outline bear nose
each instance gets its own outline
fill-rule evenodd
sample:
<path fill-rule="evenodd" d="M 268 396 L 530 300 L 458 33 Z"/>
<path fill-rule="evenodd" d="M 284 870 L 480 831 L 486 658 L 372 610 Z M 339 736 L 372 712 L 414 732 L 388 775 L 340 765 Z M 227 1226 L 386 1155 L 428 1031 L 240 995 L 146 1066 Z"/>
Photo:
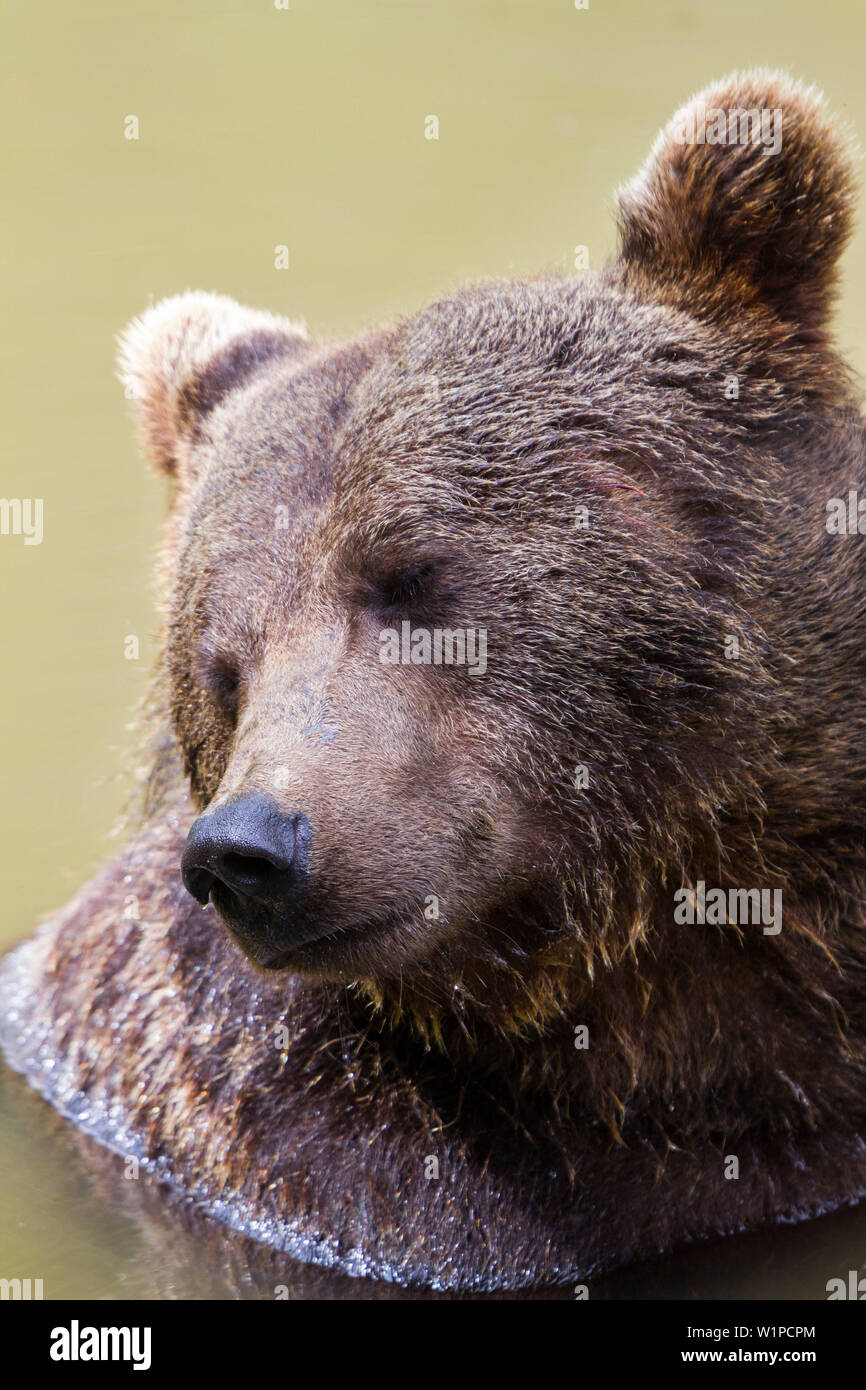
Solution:
<path fill-rule="evenodd" d="M 185 887 L 202 905 L 206 905 L 217 880 L 242 898 L 264 903 L 287 897 L 303 875 L 305 851 L 309 835 L 309 825 L 304 815 L 284 816 L 268 797 L 258 794 L 246 794 L 197 819 L 190 830 L 181 859 L 181 871 Z"/>

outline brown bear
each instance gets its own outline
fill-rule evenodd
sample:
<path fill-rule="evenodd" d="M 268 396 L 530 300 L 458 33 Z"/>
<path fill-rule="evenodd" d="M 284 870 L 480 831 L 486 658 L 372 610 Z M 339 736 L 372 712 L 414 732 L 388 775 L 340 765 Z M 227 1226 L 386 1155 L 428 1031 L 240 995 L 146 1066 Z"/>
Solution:
<path fill-rule="evenodd" d="M 121 854 L 3 965 L 3 1040 L 10 1062 L 80 1127 L 234 1228 L 310 1262 L 402 1283 L 475 1290 L 563 1284 L 697 1238 L 816 1215 L 866 1194 L 866 551 L 856 493 L 866 496 L 866 438 L 854 389 L 827 331 L 838 259 L 850 230 L 853 156 L 815 91 L 759 70 L 700 94 L 661 134 L 642 173 L 622 192 L 619 258 L 594 275 L 476 285 L 354 341 L 318 346 L 294 323 L 203 293 L 162 302 L 129 328 L 121 352 L 148 454 L 171 480 L 173 501 L 161 563 L 166 643 L 154 695 L 152 771 L 141 825 Z"/>

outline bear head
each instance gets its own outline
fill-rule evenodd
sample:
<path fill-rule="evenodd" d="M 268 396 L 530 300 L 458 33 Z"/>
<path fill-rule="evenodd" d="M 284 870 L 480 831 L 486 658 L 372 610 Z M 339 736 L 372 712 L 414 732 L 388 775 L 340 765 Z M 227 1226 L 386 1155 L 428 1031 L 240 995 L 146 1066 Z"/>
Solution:
<path fill-rule="evenodd" d="M 649 939 L 672 889 L 691 879 L 697 865 L 749 865 L 768 882 L 787 868 L 781 830 L 766 853 L 768 819 L 797 794 L 805 702 L 779 700 L 798 642 L 815 639 L 813 674 L 832 660 L 816 637 L 786 621 L 786 555 L 792 550 L 779 521 L 791 488 L 806 496 L 819 437 L 846 411 L 846 379 L 827 337 L 838 256 L 850 231 L 851 155 L 816 94 L 776 74 L 750 73 L 694 98 L 659 136 L 643 172 L 620 195 L 621 248 L 616 260 L 598 273 L 469 286 L 404 320 L 347 342 L 317 345 L 299 325 L 215 295 L 189 292 L 150 309 L 126 331 L 121 370 L 134 399 L 146 451 L 172 481 L 173 503 L 161 565 L 167 641 L 160 679 L 198 816 L 182 863 L 186 883 L 259 967 L 357 983 L 378 1004 L 412 1014 L 434 1034 L 449 1014 L 469 1029 L 480 1014 L 502 1029 L 534 1027 Z M 717 113 L 770 114 L 781 125 L 771 148 L 753 124 L 746 138 L 720 138 Z M 810 816 L 831 818 L 837 811 L 811 787 Z"/>

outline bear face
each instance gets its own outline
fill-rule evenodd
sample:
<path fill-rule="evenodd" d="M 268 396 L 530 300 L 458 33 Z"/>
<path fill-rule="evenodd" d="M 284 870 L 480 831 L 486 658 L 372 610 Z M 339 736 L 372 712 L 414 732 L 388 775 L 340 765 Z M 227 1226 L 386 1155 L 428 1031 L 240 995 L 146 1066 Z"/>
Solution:
<path fill-rule="evenodd" d="M 195 445 L 196 481 L 174 567 L 167 662 L 174 720 L 198 805 L 210 812 L 250 793 L 268 796 L 282 815 L 303 814 L 310 830 L 302 897 L 293 883 L 264 944 L 236 919 L 237 898 L 216 884 L 212 898 L 257 960 L 276 944 L 273 964 L 388 985 L 410 969 L 424 992 L 499 995 L 504 1018 L 514 1007 L 513 980 L 537 954 L 550 977 L 549 946 L 564 917 L 604 949 L 604 905 L 625 859 L 647 866 L 672 854 L 677 824 L 694 812 L 678 768 L 687 763 L 712 785 L 731 765 L 716 732 L 737 717 L 745 738 L 752 709 L 741 709 L 748 661 L 733 669 L 724 659 L 724 634 L 742 629 L 731 554 L 701 551 L 694 542 L 722 513 L 754 507 L 754 486 L 693 481 L 694 439 L 721 461 L 737 427 L 726 420 L 722 373 L 702 375 L 698 351 L 672 387 L 669 347 L 700 336 L 675 313 L 629 300 L 621 291 L 543 284 L 476 290 L 427 312 L 363 352 L 279 360 L 212 413 Z M 383 661 L 383 640 L 407 624 L 414 634 L 460 633 L 486 662 Z M 635 765 L 651 774 L 671 817 L 655 844 L 646 838 Z M 666 460 L 691 482 L 689 502 L 652 486 L 653 461 Z M 580 763 L 592 766 L 593 794 L 575 784 Z M 666 427 L 672 396 L 681 399 L 679 430 Z M 680 708 L 675 737 L 670 738 L 670 704 Z"/>
<path fill-rule="evenodd" d="M 847 391 L 825 331 L 836 263 L 849 229 L 850 160 L 812 93 L 758 73 L 703 95 L 685 113 L 694 128 L 706 110 L 781 109 L 782 145 L 682 143 L 678 112 L 639 178 L 621 194 L 622 250 L 617 263 L 593 277 L 475 286 L 353 344 L 317 348 L 297 326 L 208 295 L 187 295 L 154 309 L 126 335 L 124 361 L 151 454 L 174 477 L 178 493 L 165 552 L 168 705 L 200 819 L 184 863 L 187 886 L 215 907 L 254 963 L 361 986 L 422 1019 L 481 1009 L 499 1027 L 542 1026 L 590 990 L 596 967 L 622 958 L 649 930 L 663 884 L 686 882 L 695 861 L 751 867 L 758 882 L 782 882 L 787 865 L 754 852 L 768 800 L 790 795 L 802 707 L 776 694 L 792 660 L 816 659 L 845 699 L 844 656 L 812 651 L 807 627 L 794 634 L 777 581 L 790 541 L 779 520 L 793 493 L 807 569 L 814 549 L 812 436 L 838 424 Z"/>

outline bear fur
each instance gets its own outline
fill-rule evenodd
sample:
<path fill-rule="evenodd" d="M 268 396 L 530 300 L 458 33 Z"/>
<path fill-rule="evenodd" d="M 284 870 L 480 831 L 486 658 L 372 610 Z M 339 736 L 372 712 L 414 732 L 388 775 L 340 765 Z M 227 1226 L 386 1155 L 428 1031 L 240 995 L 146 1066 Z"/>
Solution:
<path fill-rule="evenodd" d="M 866 1193 L 866 541 L 827 531 L 827 501 L 866 491 L 866 437 L 856 392 L 828 331 L 838 260 L 851 228 L 853 154 L 815 91 L 760 70 L 707 89 L 661 133 L 642 173 L 620 193 L 621 251 L 611 266 L 586 276 L 475 285 L 355 341 L 317 346 L 298 325 L 209 294 L 186 294 L 152 308 L 126 332 L 121 357 L 148 456 L 171 481 L 173 500 L 159 567 L 166 640 L 154 693 L 152 770 L 142 821 L 119 856 L 4 963 L 0 984 L 3 1042 L 9 1061 L 80 1127 L 232 1227 L 299 1258 L 354 1274 L 442 1289 L 507 1289 L 570 1282 L 697 1238 L 818 1215 Z M 266 972 L 245 956 L 214 912 L 185 893 L 178 866 L 192 820 L 253 791 L 312 826 L 307 913 L 322 929 Z M 699 884 L 782 893 L 783 925 L 677 922 L 674 896 Z M 382 661 L 381 633 L 410 627 L 486 632 L 486 667 Z M 781 111 L 782 148 L 682 140 L 683 121 L 722 109 Z"/>

